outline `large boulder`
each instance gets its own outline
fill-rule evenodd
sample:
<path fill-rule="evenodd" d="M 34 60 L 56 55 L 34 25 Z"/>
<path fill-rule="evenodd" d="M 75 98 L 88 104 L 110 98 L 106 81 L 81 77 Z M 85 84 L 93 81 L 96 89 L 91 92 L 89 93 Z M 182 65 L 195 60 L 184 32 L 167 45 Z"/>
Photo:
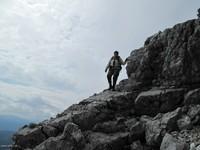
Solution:
<path fill-rule="evenodd" d="M 64 130 L 65 124 L 72 121 L 72 115 L 73 114 L 69 113 L 68 114 L 61 116 L 58 117 L 58 116 L 55 118 L 51 119 L 48 123 L 45 123 L 57 129 L 61 132 Z"/>
<path fill-rule="evenodd" d="M 166 87 L 172 86 L 179 87 L 183 85 L 190 85 L 199 84 L 200 80 L 200 64 L 199 60 L 200 54 L 199 50 L 200 48 L 200 20 L 190 20 L 184 23 L 175 25 L 173 28 L 164 30 L 163 32 L 159 32 L 156 34 L 148 38 L 145 42 L 144 47 L 132 51 L 129 57 L 129 61 L 127 67 L 127 73 L 130 80 L 134 80 L 135 82 L 145 86 L 149 85 L 164 86 L 168 86 Z"/>
<path fill-rule="evenodd" d="M 144 148 L 140 141 L 135 141 L 131 144 L 130 149 L 131 150 L 144 150 Z"/>
<path fill-rule="evenodd" d="M 181 109 L 179 108 L 175 109 L 177 110 L 164 114 L 159 114 L 152 119 L 146 121 L 145 126 L 145 133 L 146 143 L 151 146 L 159 147 L 163 137 L 167 131 L 172 131 L 177 129 L 177 121 L 181 115 Z"/>
<path fill-rule="evenodd" d="M 164 113 L 165 112 L 171 111 L 178 107 L 182 102 L 184 98 L 184 89 L 167 89 L 163 90 L 152 90 L 143 92 L 138 95 L 135 101 L 135 103 L 136 113 L 142 115 L 149 115 L 153 116 L 160 112 Z"/>
<path fill-rule="evenodd" d="M 119 121 L 109 121 L 101 123 L 97 123 L 93 128 L 93 131 L 98 132 L 108 133 L 123 132 L 126 130 L 126 126 L 125 125 L 123 121 L 122 123 L 119 119 Z"/>
<path fill-rule="evenodd" d="M 185 95 L 185 99 L 184 102 L 186 105 L 195 104 L 200 104 L 200 89 L 195 89 L 190 91 Z"/>
<path fill-rule="evenodd" d="M 18 132 L 14 134 L 13 139 L 15 142 L 16 147 L 18 146 L 22 149 L 29 148 L 33 148 L 47 139 L 47 138 L 43 132 L 42 130 L 42 126 L 37 126 L 34 128 L 30 128 L 28 125 L 27 127 L 21 128 Z"/>
<path fill-rule="evenodd" d="M 72 122 L 78 125 L 80 129 L 84 131 L 93 129 L 98 131 L 106 132 L 110 132 L 125 131 L 125 125 L 119 123 L 121 121 L 117 121 L 116 124 L 113 122 L 109 122 L 110 120 L 118 120 L 121 115 L 122 119 L 124 115 L 125 116 L 133 115 L 134 111 L 134 100 L 137 96 L 137 92 L 118 92 L 107 91 L 96 94 L 85 99 L 78 104 L 73 105 L 66 110 L 62 113 L 51 119 L 46 121 L 47 122 L 40 123 L 40 126 L 36 126 L 31 129 L 27 127 L 17 132 L 14 137 L 15 145 L 26 148 L 32 148 L 38 145 L 44 141 L 49 137 L 47 144 L 48 143 L 59 141 L 59 135 L 64 132 L 64 128 L 66 124 Z M 99 124 L 103 122 L 108 122 L 102 125 Z M 49 138 L 50 137 L 56 137 L 54 138 Z"/>
<path fill-rule="evenodd" d="M 167 133 L 166 133 L 162 141 L 162 143 L 160 147 L 160 150 L 189 150 L 189 148 L 187 144 L 186 143 L 175 138 L 171 135 Z"/>
<path fill-rule="evenodd" d="M 130 130 L 130 134 L 129 137 L 130 135 L 130 140 L 134 141 L 137 140 L 143 140 L 145 136 L 145 129 L 144 125 L 140 122 L 138 120 L 138 122 L 131 126 Z"/>
<path fill-rule="evenodd" d="M 81 108 L 77 109 L 74 113 L 73 111 L 73 116 L 72 118 L 73 122 L 80 126 L 81 129 L 84 130 L 91 129 L 95 124 L 109 120 L 111 120 L 116 117 L 118 113 L 125 116 L 130 115 L 135 112 L 134 109 L 134 100 L 137 95 L 137 91 L 136 93 L 130 92 L 112 92 L 109 91 L 97 94 L 96 94 L 80 102 L 79 104 Z"/>
<path fill-rule="evenodd" d="M 84 150 L 121 150 L 127 145 L 128 141 L 128 137 L 129 133 L 126 132 L 120 133 L 119 132 L 114 134 L 107 134 L 96 132 L 89 132 L 86 137 L 86 139 L 88 142 L 85 147 Z"/>
<path fill-rule="evenodd" d="M 183 115 L 177 122 L 178 126 L 180 130 L 191 129 L 192 127 L 192 123 L 190 117 L 187 115 Z"/>
<path fill-rule="evenodd" d="M 194 124 L 195 125 L 200 123 L 200 105 L 190 105 L 188 109 L 187 114 L 190 118 L 193 125 Z"/>
<path fill-rule="evenodd" d="M 67 123 L 64 130 L 63 134 L 57 137 L 51 137 L 49 138 L 45 141 L 33 149 L 36 150 L 67 150 L 80 150 L 83 146 L 84 148 L 85 142 L 84 137 L 81 131 L 78 127 L 78 126 L 72 123 Z"/>
<path fill-rule="evenodd" d="M 200 137 L 199 135 L 200 131 L 200 127 L 198 126 L 193 126 L 193 128 L 189 130 L 181 130 L 180 132 L 178 131 L 171 132 L 171 136 L 172 134 L 174 138 L 175 136 L 178 140 L 179 139 L 185 143 L 190 144 L 194 143 L 196 147 L 199 145 L 200 145 Z"/>
<path fill-rule="evenodd" d="M 45 137 L 54 137 L 58 135 L 59 134 L 59 130 L 56 128 L 52 126 L 48 125 L 43 125 L 42 128 L 43 133 L 47 136 Z"/>

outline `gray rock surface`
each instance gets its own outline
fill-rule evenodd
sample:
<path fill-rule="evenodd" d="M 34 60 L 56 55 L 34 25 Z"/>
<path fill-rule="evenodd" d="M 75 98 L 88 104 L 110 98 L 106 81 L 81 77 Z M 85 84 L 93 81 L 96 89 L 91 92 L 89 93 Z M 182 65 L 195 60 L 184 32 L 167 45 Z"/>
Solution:
<path fill-rule="evenodd" d="M 20 129 L 18 132 L 14 134 L 13 139 L 14 140 L 16 145 L 18 145 L 22 148 L 24 149 L 25 148 L 33 148 L 48 138 L 44 136 L 46 135 L 42 132 L 42 127 L 40 126 L 38 126 L 32 129 L 28 127 Z"/>
<path fill-rule="evenodd" d="M 179 140 L 175 138 L 171 135 L 167 133 L 164 137 L 161 145 L 160 150 L 189 150 L 188 146 L 187 145 L 187 144 L 182 141 Z"/>
<path fill-rule="evenodd" d="M 184 115 L 183 117 L 182 115 L 182 119 L 181 117 L 177 122 L 178 126 L 180 130 L 189 129 L 193 128 L 192 127 L 192 125 L 190 117 L 186 115 Z"/>
<path fill-rule="evenodd" d="M 186 94 L 185 98 L 184 103 L 188 105 L 191 104 L 200 104 L 200 89 L 195 89 L 190 91 Z"/>
<path fill-rule="evenodd" d="M 160 146 L 160 144 L 162 140 L 163 137 L 167 131 L 172 131 L 177 129 L 177 121 L 181 115 L 180 108 L 177 108 L 175 111 L 169 112 L 165 114 L 159 114 L 151 120 L 147 121 L 145 124 L 145 136 L 147 145 L 154 146 Z"/>
<path fill-rule="evenodd" d="M 175 25 L 173 28 L 167 29 L 162 32 L 158 32 L 158 33 L 150 37 L 145 41 L 145 45 L 142 48 L 132 51 L 129 60 L 127 67 L 127 73 L 129 77 L 130 81 L 125 84 L 120 88 L 127 88 L 126 84 L 130 89 L 130 85 L 128 83 L 135 82 L 137 87 L 139 83 L 140 86 L 160 86 L 169 87 L 173 86 L 177 87 L 193 85 L 199 85 L 200 78 L 199 74 L 200 74 L 199 60 L 200 54 L 199 50 L 200 44 L 200 20 L 190 20 L 180 24 Z M 134 85 L 132 85 L 132 89 L 134 89 Z"/>
<path fill-rule="evenodd" d="M 140 141 L 136 141 L 132 143 L 131 146 L 130 150 L 143 150 L 144 148 L 141 143 Z"/>
<path fill-rule="evenodd" d="M 51 137 L 49 138 L 45 141 L 39 145 L 34 148 L 34 150 L 68 150 L 78 150 L 82 148 L 85 144 L 85 140 L 83 135 L 81 131 L 78 127 L 78 126 L 72 123 L 67 123 L 62 134 L 63 135 L 61 135 L 57 137 Z"/>
<path fill-rule="evenodd" d="M 184 94 L 184 89 L 167 89 L 163 90 L 153 90 L 142 92 L 139 94 L 135 101 L 135 103 L 136 113 L 144 115 L 148 115 L 153 116 L 160 112 L 166 112 L 174 110 L 183 100 Z"/>

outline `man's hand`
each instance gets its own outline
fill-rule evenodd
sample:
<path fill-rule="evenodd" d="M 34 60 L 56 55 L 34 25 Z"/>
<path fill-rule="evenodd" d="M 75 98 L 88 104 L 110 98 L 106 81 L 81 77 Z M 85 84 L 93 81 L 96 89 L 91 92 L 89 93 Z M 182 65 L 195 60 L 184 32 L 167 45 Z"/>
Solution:
<path fill-rule="evenodd" d="M 125 60 L 125 65 L 127 63 L 128 59 L 127 57 Z"/>
<path fill-rule="evenodd" d="M 105 72 L 107 72 L 107 68 L 106 67 Z"/>

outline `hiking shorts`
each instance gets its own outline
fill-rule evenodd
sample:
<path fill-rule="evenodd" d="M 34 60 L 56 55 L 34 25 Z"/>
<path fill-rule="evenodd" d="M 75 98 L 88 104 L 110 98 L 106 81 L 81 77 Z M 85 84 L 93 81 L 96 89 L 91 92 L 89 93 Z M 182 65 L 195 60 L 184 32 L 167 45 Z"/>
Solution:
<path fill-rule="evenodd" d="M 111 78 L 113 74 L 114 77 L 118 77 L 121 70 L 121 68 L 109 68 L 108 75 L 107 76 Z"/>

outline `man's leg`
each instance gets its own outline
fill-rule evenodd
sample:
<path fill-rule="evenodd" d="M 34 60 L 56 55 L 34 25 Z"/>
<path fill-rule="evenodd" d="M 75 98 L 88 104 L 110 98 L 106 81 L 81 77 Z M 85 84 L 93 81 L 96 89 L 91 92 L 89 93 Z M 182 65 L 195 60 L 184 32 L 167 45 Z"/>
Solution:
<path fill-rule="evenodd" d="M 113 78 L 113 87 L 112 88 L 114 92 L 115 90 L 115 86 L 117 82 L 117 81 L 120 71 L 119 69 L 115 69 L 114 71 Z"/>
<path fill-rule="evenodd" d="M 107 78 L 109 85 L 109 90 L 112 89 L 112 76 L 114 72 L 113 73 L 113 69 L 109 69 L 107 76 Z"/>

